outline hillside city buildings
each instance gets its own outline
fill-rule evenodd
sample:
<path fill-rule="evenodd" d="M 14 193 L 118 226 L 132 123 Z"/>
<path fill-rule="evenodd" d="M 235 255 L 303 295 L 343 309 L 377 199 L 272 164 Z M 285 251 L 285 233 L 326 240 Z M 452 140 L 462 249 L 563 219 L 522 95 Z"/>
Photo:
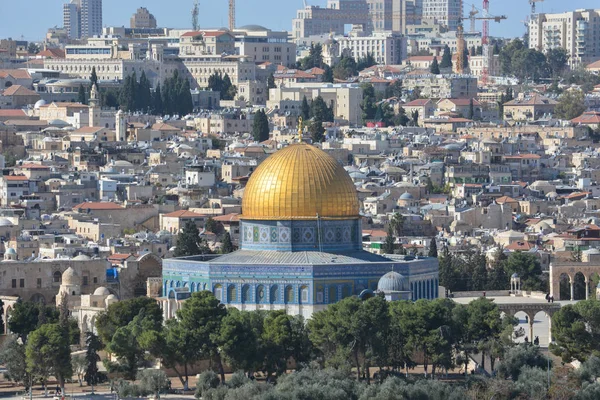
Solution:
<path fill-rule="evenodd" d="M 600 272 L 600 166 L 597 140 L 600 132 L 600 32 L 598 10 L 579 10 L 558 14 L 536 14 L 529 24 L 529 47 L 541 51 L 563 48 L 570 57 L 563 69 L 578 68 L 578 74 L 569 81 L 507 73 L 503 50 L 510 40 L 492 37 L 492 46 L 484 51 L 482 34 L 476 30 L 458 33 L 465 11 L 461 0 L 329 0 L 326 7 L 308 5 L 298 11 L 287 32 L 253 24 L 228 28 L 161 27 L 148 8 L 139 7 L 126 26 L 102 26 L 102 0 L 74 0 L 64 6 L 64 25 L 50 29 L 39 43 L 0 38 L 0 286 L 5 322 L 17 298 L 55 303 L 64 292 L 83 331 L 93 330 L 96 315 L 115 302 L 146 295 L 160 303 L 165 318 L 171 318 L 193 292 L 208 290 L 229 307 L 247 310 L 282 310 L 307 317 L 350 295 L 365 298 L 378 293 L 380 279 L 393 271 L 398 289 L 382 293 L 391 301 L 468 295 L 443 284 L 435 248 L 461 258 L 480 249 L 485 271 L 493 271 L 497 258 L 525 253 L 536 260 L 548 282 L 549 294 L 562 301 L 593 297 L 592 272 Z M 208 252 L 188 258 L 175 257 L 184 227 L 194 225 Z M 547 294 L 521 290 L 519 276 L 506 278 L 497 294 L 521 303 Z"/>

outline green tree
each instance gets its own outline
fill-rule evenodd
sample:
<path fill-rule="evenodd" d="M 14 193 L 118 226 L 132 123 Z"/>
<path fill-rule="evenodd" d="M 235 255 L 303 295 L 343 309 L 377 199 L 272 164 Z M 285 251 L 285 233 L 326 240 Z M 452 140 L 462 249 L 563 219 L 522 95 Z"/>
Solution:
<path fill-rule="evenodd" d="M 145 391 L 154 394 L 154 399 L 159 400 L 161 392 L 166 392 L 170 387 L 170 381 L 166 374 L 163 370 L 149 369 L 138 371 L 137 378 L 140 382 L 140 387 Z"/>
<path fill-rule="evenodd" d="M 87 104 L 85 88 L 84 88 L 83 84 L 80 84 L 78 91 L 78 99 L 77 101 L 82 104 Z"/>
<path fill-rule="evenodd" d="M 323 121 L 315 116 L 312 120 L 308 128 L 308 130 L 311 136 L 313 143 L 322 143 L 325 138 L 325 129 L 323 126 Z"/>
<path fill-rule="evenodd" d="M 519 379 L 521 374 L 525 368 L 538 368 L 546 371 L 548 364 L 548 360 L 545 356 L 541 354 L 539 346 L 521 344 L 508 350 L 508 351 L 499 365 L 497 370 L 499 375 L 505 378 L 509 378 L 516 382 Z"/>
<path fill-rule="evenodd" d="M 100 383 L 102 378 L 102 374 L 99 370 L 97 364 L 100 360 L 98 353 L 103 347 L 99 337 L 92 332 L 87 331 L 86 334 L 86 351 L 85 356 L 86 366 L 84 374 L 84 378 L 87 384 L 91 386 L 92 394 L 94 393 L 94 387 Z"/>
<path fill-rule="evenodd" d="M 152 112 L 152 114 L 157 115 L 163 115 L 163 107 L 161 89 L 160 83 L 159 83 L 154 91 L 151 96 Z"/>
<path fill-rule="evenodd" d="M 396 79 L 390 83 L 387 87 L 385 93 L 385 97 L 388 98 L 394 97 L 399 98 L 401 98 L 403 93 L 402 81 L 400 79 Z"/>
<path fill-rule="evenodd" d="M 118 329 L 127 325 L 138 315 L 143 311 L 146 317 L 152 320 L 156 331 L 161 326 L 163 317 L 162 311 L 155 300 L 147 297 L 139 297 L 130 299 L 111 304 L 105 311 L 99 313 L 96 319 L 96 328 L 99 336 L 102 343 L 106 344 L 110 342 Z"/>
<path fill-rule="evenodd" d="M 252 133 L 254 140 L 258 142 L 262 142 L 269 139 L 269 123 L 268 118 L 264 110 L 259 110 L 255 113 L 252 128 Z"/>
<path fill-rule="evenodd" d="M 354 58 L 346 55 L 343 55 L 333 69 L 333 75 L 335 79 L 342 80 L 346 80 L 351 77 L 358 75 L 358 70 L 356 62 Z"/>
<path fill-rule="evenodd" d="M 372 66 L 376 65 L 377 63 L 372 53 L 368 52 L 365 57 L 362 57 L 357 60 L 357 72 L 359 72 L 363 70 Z"/>
<path fill-rule="evenodd" d="M 96 88 L 99 89 L 98 84 L 98 79 L 95 67 L 93 65 L 90 77 L 90 88 L 91 90 L 92 86 L 96 85 Z"/>
<path fill-rule="evenodd" d="M 265 365 L 264 367 L 269 377 L 274 373 L 278 376 L 286 372 L 287 366 L 287 361 L 293 358 L 299 365 L 308 361 L 311 351 L 311 344 L 307 332 L 304 320 L 301 316 L 292 316 L 285 313 L 285 311 L 273 311 L 268 313 L 264 319 L 264 326 L 261 338 L 264 348 Z"/>
<path fill-rule="evenodd" d="M 247 372 L 251 376 L 258 370 L 262 369 L 265 356 L 264 344 L 262 340 L 266 313 L 262 311 L 252 312 L 240 311 L 232 307 L 223 318 L 217 339 L 219 346 L 222 350 L 224 358 L 228 364 L 234 369 L 241 369 Z"/>
<path fill-rule="evenodd" d="M 546 291 L 547 289 L 547 282 L 542 280 L 542 271 L 540 263 L 538 259 L 534 254 L 518 252 L 513 252 L 504 263 L 505 270 L 508 276 L 512 276 L 512 274 L 517 273 L 521 280 L 523 290 Z"/>
<path fill-rule="evenodd" d="M 121 89 L 120 94 L 119 101 L 124 110 L 132 112 L 136 110 L 136 90 L 137 84 L 135 71 L 132 75 L 128 75 L 125 79 L 123 87 Z"/>
<path fill-rule="evenodd" d="M 362 84 L 361 87 L 363 90 L 363 99 L 361 103 L 362 116 L 363 124 L 366 124 L 367 121 L 373 120 L 377 109 L 376 101 L 375 90 L 372 84 L 366 83 L 368 84 Z"/>
<path fill-rule="evenodd" d="M 267 82 L 267 99 L 271 98 L 270 97 L 270 89 L 276 88 L 277 86 L 275 82 L 274 75 L 272 72 L 268 77 Z"/>
<path fill-rule="evenodd" d="M 323 65 L 324 72 L 322 76 L 323 83 L 324 82 L 333 83 L 334 81 L 333 69 L 328 65 L 326 64 Z"/>
<path fill-rule="evenodd" d="M 445 45 L 441 62 L 440 61 L 439 68 L 443 69 L 452 68 L 452 55 L 450 49 L 448 45 Z"/>
<path fill-rule="evenodd" d="M 400 237 L 404 235 L 404 227 L 406 220 L 406 218 L 401 214 L 397 212 L 395 212 L 392 217 L 390 221 L 390 224 L 393 228 L 396 235 L 396 236 Z"/>
<path fill-rule="evenodd" d="M 385 242 L 383 243 L 382 250 L 384 254 L 394 254 L 395 250 L 395 243 L 394 230 L 392 224 L 389 224 Z"/>
<path fill-rule="evenodd" d="M 310 107 L 308 102 L 306 98 L 306 96 L 304 96 L 301 105 L 301 110 L 300 112 L 301 116 L 306 123 L 310 118 Z"/>
<path fill-rule="evenodd" d="M 67 332 L 58 324 L 45 324 L 31 333 L 27 342 L 25 351 L 26 357 L 27 368 L 30 374 L 43 378 L 47 378 L 50 374 L 55 377 L 58 381 L 63 393 L 66 379 L 70 379 L 73 374 L 70 355 L 70 345 Z"/>
<path fill-rule="evenodd" d="M 146 75 L 145 71 L 142 72 L 136 94 L 136 109 L 143 112 L 148 112 L 152 109 L 152 105 L 151 84 Z"/>
<path fill-rule="evenodd" d="M 178 114 L 183 116 L 189 114 L 193 112 L 193 102 L 191 94 L 191 89 L 189 81 L 186 79 L 184 79 L 178 97 L 178 106 L 179 104 Z M 233 96 L 235 96 L 236 89 L 233 85 L 230 89 L 230 93 L 234 93 Z"/>
<path fill-rule="evenodd" d="M 428 252 L 428 256 L 438 258 L 437 241 L 435 237 L 433 237 L 430 242 L 430 244 Z"/>
<path fill-rule="evenodd" d="M 394 125 L 397 126 L 407 126 L 411 119 L 407 116 L 406 111 L 403 107 L 400 107 L 399 110 L 398 114 L 394 117 Z"/>
<path fill-rule="evenodd" d="M 199 343 L 199 350 L 198 354 L 205 359 L 212 359 L 215 363 L 221 375 L 222 381 L 225 381 L 221 355 L 218 341 L 222 320 L 227 313 L 225 306 L 210 292 L 205 291 L 201 292 L 194 292 L 189 299 L 184 302 L 182 308 L 177 312 L 177 316 L 181 321 L 183 327 L 192 332 L 195 343 Z"/>
<path fill-rule="evenodd" d="M 559 97 L 558 104 L 556 105 L 554 113 L 557 118 L 568 120 L 573 119 L 581 115 L 587 108 L 585 101 L 585 94 L 579 90 L 567 90 Z"/>
<path fill-rule="evenodd" d="M 202 254 L 201 245 L 201 240 L 199 235 L 199 231 L 194 221 L 188 220 L 184 226 L 183 230 L 179 233 L 177 241 L 177 245 L 173 255 L 176 257 L 182 257 L 191 256 L 195 255 Z"/>
<path fill-rule="evenodd" d="M 457 290 L 459 277 L 457 272 L 455 268 L 454 257 L 449 251 L 448 247 L 444 246 L 442 250 L 442 254 L 439 258 L 439 279 L 440 285 L 444 287 L 449 291 L 453 291 Z"/>
<path fill-rule="evenodd" d="M 558 79 L 564 72 L 568 66 L 568 62 L 569 56 L 566 50 L 562 48 L 553 48 L 548 51 L 546 55 L 547 60 L 550 71 L 553 78 Z"/>
<path fill-rule="evenodd" d="M 40 326 L 39 321 L 41 313 L 45 318 L 45 323 L 54 323 L 58 322 L 59 316 L 59 312 L 53 307 L 47 306 L 43 304 L 30 301 L 25 301 L 18 299 L 12 309 L 8 323 L 8 329 L 19 337 L 24 344 L 27 341 L 28 335 Z"/>
<path fill-rule="evenodd" d="M 435 75 L 439 75 L 440 73 L 440 68 L 437 59 L 438 58 L 434 56 L 432 64 L 430 66 L 430 72 Z"/>
<path fill-rule="evenodd" d="M 553 315 L 552 322 L 552 335 L 556 343 L 550 347 L 551 351 L 556 355 L 561 357 L 564 362 L 569 362 L 576 360 L 583 362 L 587 360 L 590 356 L 600 356 L 600 317 L 600 302 L 594 299 L 589 300 L 583 300 L 573 305 L 567 305 L 562 307 L 558 312 Z"/>
<path fill-rule="evenodd" d="M 0 361 L 6 370 L 5 378 L 16 383 L 24 385 L 26 389 L 28 388 L 31 383 L 31 378 L 27 368 L 25 350 L 25 345 L 22 344 L 16 335 L 12 335 L 5 338 L 0 351 Z"/>
<path fill-rule="evenodd" d="M 225 232 L 224 236 L 221 249 L 221 253 L 224 254 L 228 254 L 234 251 L 235 250 L 229 232 Z"/>
<path fill-rule="evenodd" d="M 39 47 L 36 43 L 32 42 L 29 42 L 28 45 L 27 49 L 29 54 L 34 55 L 40 52 L 40 48 Z"/>
<path fill-rule="evenodd" d="M 220 229 L 219 226 L 219 224 L 211 217 L 209 217 L 206 221 L 204 226 L 205 230 L 210 231 L 208 232 L 216 233 L 218 234 Z"/>

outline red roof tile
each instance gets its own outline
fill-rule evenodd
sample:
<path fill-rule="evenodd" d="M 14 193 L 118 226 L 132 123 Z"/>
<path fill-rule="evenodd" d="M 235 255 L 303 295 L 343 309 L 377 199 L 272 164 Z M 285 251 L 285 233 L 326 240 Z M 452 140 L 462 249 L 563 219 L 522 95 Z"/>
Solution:
<path fill-rule="evenodd" d="M 124 210 L 125 208 L 115 203 L 109 202 L 85 202 L 80 204 L 73 207 L 74 210 L 86 209 L 93 210 Z"/>

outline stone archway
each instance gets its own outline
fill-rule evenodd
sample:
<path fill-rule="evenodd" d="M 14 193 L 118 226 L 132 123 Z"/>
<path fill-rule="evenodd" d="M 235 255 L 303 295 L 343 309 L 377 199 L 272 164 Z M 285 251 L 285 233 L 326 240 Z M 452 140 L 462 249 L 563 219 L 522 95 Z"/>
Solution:
<path fill-rule="evenodd" d="M 596 274 L 600 274 L 600 264 L 593 262 L 566 262 L 562 263 L 550 263 L 550 293 L 554 298 L 556 300 L 574 300 L 575 291 L 574 282 L 576 274 L 580 273 L 584 279 L 584 293 L 586 293 L 588 298 L 589 298 L 591 278 Z M 570 298 L 564 298 L 561 296 L 560 283 L 560 277 L 564 274 L 568 275 L 570 279 Z"/>

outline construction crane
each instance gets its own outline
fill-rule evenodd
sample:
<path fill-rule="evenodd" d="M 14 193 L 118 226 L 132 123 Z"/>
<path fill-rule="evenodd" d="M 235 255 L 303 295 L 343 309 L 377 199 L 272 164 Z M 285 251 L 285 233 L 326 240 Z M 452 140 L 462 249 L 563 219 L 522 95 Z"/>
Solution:
<path fill-rule="evenodd" d="M 485 86 L 487 83 L 489 75 L 489 67 L 491 54 L 490 50 L 489 35 L 489 21 L 492 20 L 498 22 L 508 18 L 505 16 L 491 16 L 489 12 L 489 0 L 483 0 L 483 17 L 478 18 L 474 17 L 472 18 L 483 20 L 482 36 L 483 58 L 482 78 L 482 82 Z"/>
<path fill-rule="evenodd" d="M 199 10 L 199 4 L 198 0 L 195 0 L 194 5 L 191 12 L 192 18 L 192 27 L 193 31 L 197 31 L 199 28 L 198 20 Z"/>
<path fill-rule="evenodd" d="M 229 30 L 232 31 L 235 29 L 236 22 L 235 19 L 235 0 L 229 0 Z"/>
<path fill-rule="evenodd" d="M 473 33 L 476 31 L 475 22 L 476 24 L 476 20 L 475 16 L 480 13 L 479 12 L 475 6 L 473 3 L 472 8 L 472 9 L 469 14 L 470 24 L 470 32 Z"/>
<path fill-rule="evenodd" d="M 533 16 L 536 12 L 536 3 L 538 2 L 542 2 L 545 0 L 529 0 L 529 2 L 531 6 L 531 15 Z"/>

